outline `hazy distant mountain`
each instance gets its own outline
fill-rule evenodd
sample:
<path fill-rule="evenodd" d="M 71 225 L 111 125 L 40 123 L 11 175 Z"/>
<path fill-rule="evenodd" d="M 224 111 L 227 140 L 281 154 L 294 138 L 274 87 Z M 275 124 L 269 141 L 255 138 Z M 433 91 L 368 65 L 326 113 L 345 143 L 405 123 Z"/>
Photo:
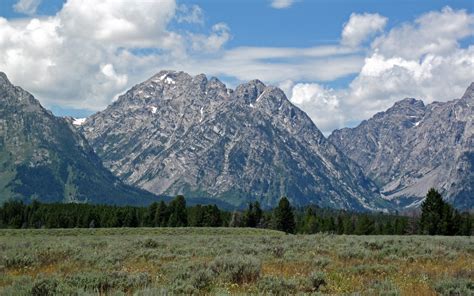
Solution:
<path fill-rule="evenodd" d="M 120 204 L 145 204 L 151 201 L 153 195 L 145 191 L 132 188 L 124 184 L 106 169 L 80 133 L 65 119 L 56 117 L 50 112 L 44 109 L 32 95 L 20 88 L 12 85 L 5 74 L 0 72 L 0 202 L 13 198 L 28 201 L 34 198 L 46 202 L 82 202 Z"/>
<path fill-rule="evenodd" d="M 425 106 L 422 101 L 413 99 L 405 99 L 396 103 L 386 111 L 378 114 L 354 128 L 346 128 L 334 131 L 328 139 L 360 165 L 368 175 L 380 185 L 384 194 L 387 198 L 395 200 L 402 206 L 414 206 L 418 205 L 430 187 L 438 188 L 451 203 L 460 208 L 470 209 L 474 207 L 474 98 L 474 82 L 467 90 L 462 98 L 444 103 L 436 102 Z"/>
<path fill-rule="evenodd" d="M 105 110 L 89 117 L 81 127 L 87 139 L 108 168 L 128 184 L 135 185 L 155 193 L 168 195 L 183 194 L 188 198 L 199 197 L 208 197 L 225 201 L 234 205 L 242 205 L 251 200 L 258 200 L 265 206 L 273 206 L 281 196 L 286 195 L 296 204 L 315 204 L 332 207 L 354 209 L 375 208 L 384 203 L 374 184 L 365 176 L 356 164 L 337 150 L 321 133 L 304 112 L 292 105 L 280 89 L 268 86 L 257 80 L 238 86 L 235 91 L 228 88 L 216 78 L 207 79 L 203 74 L 194 77 L 182 72 L 162 71 L 148 80 L 133 87 Z"/>

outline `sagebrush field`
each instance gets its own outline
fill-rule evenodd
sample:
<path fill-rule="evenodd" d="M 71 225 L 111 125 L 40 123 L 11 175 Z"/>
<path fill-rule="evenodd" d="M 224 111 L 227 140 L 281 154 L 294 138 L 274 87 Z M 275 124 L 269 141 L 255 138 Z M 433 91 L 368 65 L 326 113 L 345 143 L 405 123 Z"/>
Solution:
<path fill-rule="evenodd" d="M 117 228 L 113 229 L 56 229 L 0 230 L 0 295 L 134 295 L 191 294 L 345 294 L 358 293 L 364 295 L 474 295 L 474 239 L 470 237 L 414 236 L 355 236 L 318 234 L 314 235 L 287 235 L 276 231 L 241 228 Z"/>

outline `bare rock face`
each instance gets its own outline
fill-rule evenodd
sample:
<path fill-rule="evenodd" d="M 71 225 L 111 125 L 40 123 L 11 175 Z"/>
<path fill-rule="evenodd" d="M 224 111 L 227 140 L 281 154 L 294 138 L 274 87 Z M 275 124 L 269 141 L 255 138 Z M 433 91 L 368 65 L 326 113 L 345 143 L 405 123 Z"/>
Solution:
<path fill-rule="evenodd" d="M 104 167 L 98 157 L 82 135 L 66 120 L 55 116 L 49 111 L 43 108 L 33 96 L 19 87 L 12 85 L 5 74 L 0 72 L 0 203 L 10 199 L 22 200 L 27 202 L 33 199 L 45 202 L 82 202 L 116 204 L 149 204 L 155 196 L 145 191 L 132 188 L 124 184 Z"/>
<path fill-rule="evenodd" d="M 459 208 L 470 209 L 474 207 L 474 86 L 474 82 L 466 91 L 463 98 L 443 103 L 437 102 L 425 106 L 422 101 L 411 99 L 405 99 L 396 103 L 386 111 L 378 114 L 354 128 L 346 128 L 334 131 L 328 139 L 353 160 L 357 162 L 381 188 L 385 198 L 393 200 L 401 207 L 411 207 L 420 205 L 429 188 L 433 187 L 440 190 L 447 200 Z"/>
<path fill-rule="evenodd" d="M 310 204 L 351 209 L 378 209 L 386 206 L 375 185 L 364 175 L 359 167 L 325 138 L 304 112 L 292 105 L 280 89 L 268 86 L 257 80 L 240 85 L 234 90 L 229 89 L 216 78 L 207 79 L 203 74 L 194 77 L 182 72 L 162 71 L 148 80 L 133 87 L 105 110 L 88 118 L 80 128 L 96 152 L 111 171 L 129 184 L 138 186 L 154 193 L 168 195 L 183 194 L 188 198 L 206 197 L 224 201 L 235 206 L 243 205 L 252 200 L 258 200 L 265 206 L 274 206 L 281 196 L 287 196 L 297 205 Z"/>

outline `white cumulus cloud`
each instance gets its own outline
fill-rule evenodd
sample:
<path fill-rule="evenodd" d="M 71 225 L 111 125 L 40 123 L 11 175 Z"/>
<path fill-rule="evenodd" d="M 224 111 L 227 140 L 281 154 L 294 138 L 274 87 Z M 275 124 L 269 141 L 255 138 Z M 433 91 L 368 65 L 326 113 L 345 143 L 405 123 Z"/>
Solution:
<path fill-rule="evenodd" d="M 212 26 L 212 31 L 210 35 L 193 34 L 189 35 L 192 42 L 192 47 L 195 51 L 214 52 L 222 48 L 223 45 L 231 38 L 230 29 L 225 23 L 219 23 Z"/>
<path fill-rule="evenodd" d="M 68 0 L 57 14 L 47 17 L 30 17 L 9 20 L 0 17 L 0 71 L 6 72 L 12 82 L 32 92 L 46 107 L 58 105 L 64 108 L 82 108 L 96 111 L 104 108 L 120 93 L 162 69 L 174 69 L 186 71 L 192 74 L 204 73 L 243 81 L 258 78 L 268 83 L 280 85 L 292 101 L 306 111 L 326 135 L 334 129 L 353 124 L 391 106 L 395 101 L 408 97 L 416 97 L 429 102 L 436 100 L 446 101 L 460 95 L 474 78 L 474 45 L 465 42 L 473 36 L 474 16 L 463 10 L 455 10 L 448 7 L 421 15 L 412 21 L 396 26 L 385 32 L 381 31 L 387 22 L 386 18 L 376 14 L 352 14 L 343 30 L 341 44 L 324 45 L 305 48 L 285 47 L 238 47 L 227 50 L 226 45 L 231 38 L 231 29 L 224 23 L 211 24 L 210 28 L 192 32 L 170 29 L 170 22 L 200 24 L 203 11 L 190 5 L 186 11 L 176 5 L 175 0 L 137 1 L 140 5 L 131 5 L 129 1 Z M 325 83 L 350 75 L 356 75 L 346 88 L 325 87 Z M 370 47 L 360 45 L 371 38 Z M 350 33 L 349 27 L 361 29 L 355 33 Z"/>
<path fill-rule="evenodd" d="M 99 110 L 105 107 L 117 93 L 121 92 L 133 84 L 178 61 L 188 60 L 190 47 L 186 32 L 171 31 L 168 27 L 177 14 L 177 6 L 174 0 L 140 1 L 125 1 L 105 0 L 101 1 L 89 0 L 68 0 L 56 15 L 47 17 L 37 17 L 8 20 L 0 17 L 0 71 L 6 72 L 12 82 L 32 92 L 46 106 L 59 105 L 63 107 Z M 228 28 L 223 23 L 214 27 L 210 35 L 199 36 L 207 42 L 207 47 L 200 47 L 200 51 L 217 50 L 228 40 Z M 192 7 L 187 13 L 192 15 L 185 21 L 192 22 L 197 20 L 199 13 L 197 8 Z M 181 11 L 179 17 L 184 17 Z"/>
<path fill-rule="evenodd" d="M 376 33 L 381 32 L 384 28 L 387 22 L 387 18 L 376 13 L 376 14 L 365 13 L 363 14 L 352 13 L 348 22 L 344 26 L 342 33 L 342 38 L 341 43 L 345 45 L 354 47 L 358 46 Z"/>
<path fill-rule="evenodd" d="M 318 128 L 322 130 L 326 134 L 333 128 L 335 124 L 340 125 L 344 124 L 344 115 L 341 111 L 341 101 L 342 94 L 335 90 L 330 88 L 328 88 L 316 83 L 298 83 L 293 86 L 290 97 L 291 102 L 297 105 L 307 113 L 313 121 L 317 123 Z"/>
<path fill-rule="evenodd" d="M 470 14 L 464 10 L 454 10 L 447 7 L 439 11 L 428 12 L 407 23 L 399 25 L 372 41 L 371 48 L 367 53 L 360 71 L 347 88 L 333 90 L 317 83 L 307 84 L 296 84 L 287 92 L 295 103 L 308 113 L 316 124 L 327 134 L 334 129 L 354 124 L 392 106 L 395 102 L 407 97 L 422 99 L 427 103 L 434 101 L 445 101 L 459 98 L 474 79 L 474 45 L 461 46 L 461 40 L 473 36 L 474 15 Z"/>
<path fill-rule="evenodd" d="M 364 56 L 356 49 L 338 45 L 320 46 L 305 48 L 277 47 L 239 47 L 225 50 L 225 46 L 232 37 L 230 28 L 224 23 L 212 24 L 205 34 L 206 29 L 191 32 L 180 29 L 170 30 L 170 22 L 199 24 L 203 22 L 203 11 L 197 6 L 178 6 L 174 0 L 140 1 L 122 1 L 68 0 L 56 15 L 48 17 L 37 17 L 8 20 L 0 17 L 0 71 L 5 71 L 12 81 L 30 91 L 47 107 L 58 105 L 62 107 L 95 110 L 102 110 L 118 94 L 162 69 L 174 69 L 186 71 L 192 74 L 205 73 L 209 75 L 230 77 L 243 81 L 258 78 L 268 83 L 277 83 L 285 79 L 329 81 L 353 73 L 358 73 L 363 66 Z M 269 57 L 279 62 L 268 62 Z"/>
<path fill-rule="evenodd" d="M 167 25 L 174 15 L 176 8 L 175 0 L 141 1 L 135 5 L 129 1 L 101 0 L 103 1 L 89 0 L 69 0 L 64 5 L 58 16 L 61 22 L 61 27 L 58 33 L 66 35 L 70 38 L 78 38 L 93 41 L 107 42 L 111 45 L 124 46 L 135 46 L 140 47 L 149 46 L 172 47 L 179 41 L 177 36 L 166 29 Z"/>
<path fill-rule="evenodd" d="M 439 11 L 433 11 L 422 15 L 410 23 L 406 23 L 391 30 L 387 33 L 375 39 L 371 46 L 373 49 L 377 49 L 387 57 L 400 57 L 406 59 L 419 59 L 425 54 L 448 55 L 452 53 L 455 49 L 459 47 L 459 40 L 473 35 L 474 25 L 474 18 L 472 14 L 468 14 L 465 10 L 454 10 L 448 6 Z"/>

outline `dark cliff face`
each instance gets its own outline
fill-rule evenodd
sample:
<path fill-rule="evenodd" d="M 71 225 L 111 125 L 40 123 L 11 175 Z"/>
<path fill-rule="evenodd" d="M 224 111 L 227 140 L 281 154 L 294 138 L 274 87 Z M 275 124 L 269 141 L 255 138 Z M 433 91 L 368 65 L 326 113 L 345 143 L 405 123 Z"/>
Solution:
<path fill-rule="evenodd" d="M 130 203 L 145 204 L 150 202 L 152 195 L 144 191 L 131 188 L 123 183 L 104 168 L 100 160 L 82 135 L 69 123 L 65 120 L 54 116 L 51 112 L 44 109 L 32 95 L 22 89 L 11 84 L 4 73 L 0 73 L 0 182 L 1 202 L 11 198 L 27 201 L 34 199 L 46 202 L 83 202 L 121 204 Z"/>
<path fill-rule="evenodd" d="M 296 204 L 314 204 L 339 208 L 356 209 L 379 208 L 385 205 L 373 183 L 365 177 L 359 167 L 328 142 L 304 112 L 292 105 L 280 89 L 268 86 L 257 80 L 243 84 L 232 90 L 215 78 L 207 79 L 205 75 L 192 76 L 182 72 L 162 71 L 143 83 L 136 85 L 105 110 L 89 117 L 81 128 L 83 133 L 108 168 L 124 181 L 155 193 L 171 195 L 184 194 L 188 197 L 209 197 L 222 200 L 237 206 L 256 199 L 266 206 L 274 206 L 280 197 L 286 195 Z"/>
<path fill-rule="evenodd" d="M 401 207 L 408 206 L 418 206 L 430 187 L 441 190 L 446 199 L 459 208 L 470 209 L 474 208 L 474 167 L 473 163 L 474 145 L 473 140 L 474 128 L 473 124 L 474 118 L 474 84 L 471 84 L 462 98 L 444 103 L 435 102 L 426 106 L 420 100 L 408 99 L 400 101 L 386 111 L 377 114 L 370 119 L 365 121 L 355 128 L 347 128 L 334 131 L 328 139 L 363 168 L 373 180 L 380 185 L 385 196 L 398 202 Z"/>

